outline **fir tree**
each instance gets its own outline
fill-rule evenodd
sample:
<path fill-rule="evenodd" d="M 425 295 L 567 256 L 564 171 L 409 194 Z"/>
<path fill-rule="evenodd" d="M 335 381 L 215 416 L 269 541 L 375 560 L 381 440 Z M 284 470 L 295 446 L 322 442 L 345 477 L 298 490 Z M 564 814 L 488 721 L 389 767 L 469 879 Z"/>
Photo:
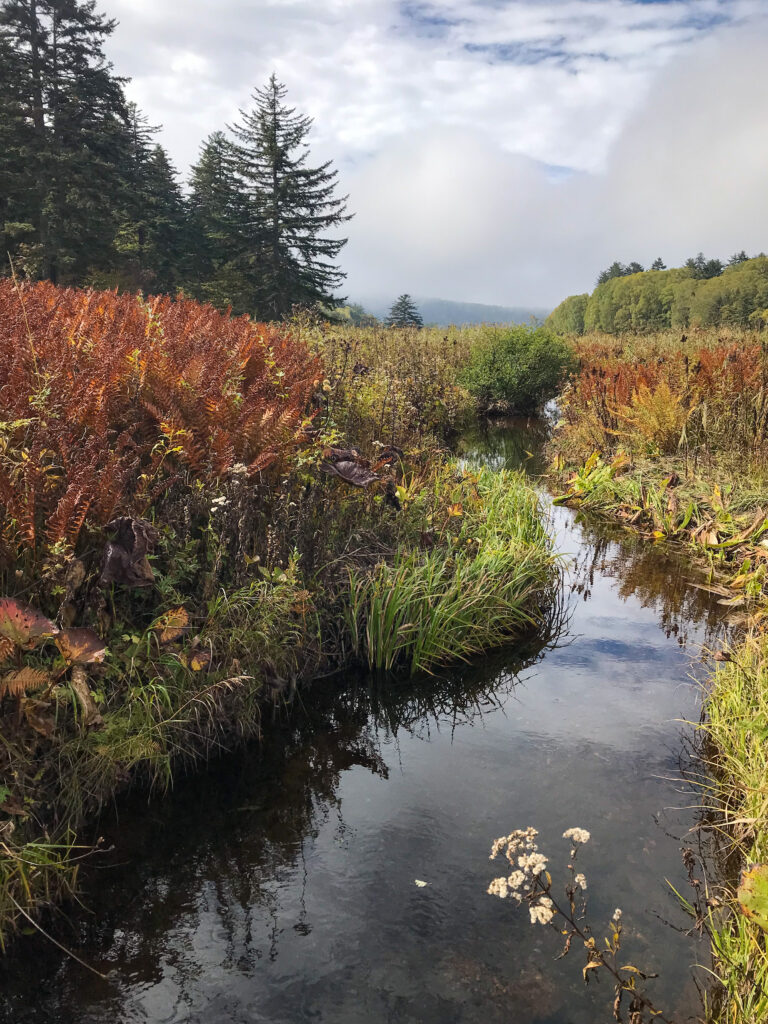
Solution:
<path fill-rule="evenodd" d="M 222 132 L 214 132 L 203 144 L 198 161 L 192 168 L 189 203 L 190 265 L 188 288 L 191 294 L 222 309 L 230 308 L 237 314 L 255 311 L 252 281 L 254 261 L 249 255 L 247 225 L 249 212 L 242 184 L 236 173 L 233 147 Z"/>
<path fill-rule="evenodd" d="M 661 271 L 667 269 L 666 265 L 661 257 L 657 257 L 651 265 L 650 269 L 654 271 Z"/>
<path fill-rule="evenodd" d="M 108 266 L 112 257 L 112 245 L 124 195 L 124 171 L 128 155 L 127 111 L 120 79 L 116 78 L 103 53 L 104 42 L 116 25 L 95 12 L 95 0 L 2 0 L 0 7 L 0 34 L 13 55 L 19 100 L 17 134 L 26 131 L 29 137 L 23 156 L 29 188 L 21 204 L 28 208 L 35 235 L 25 243 L 25 267 L 28 272 L 55 281 L 82 281 L 92 266 Z"/>
<path fill-rule="evenodd" d="M 411 296 L 406 293 L 400 296 L 392 306 L 385 321 L 386 326 L 391 327 L 423 327 L 423 320 L 420 313 Z"/>
<path fill-rule="evenodd" d="M 116 247 L 124 262 L 120 276 L 122 286 L 154 293 L 175 293 L 182 284 L 187 263 L 186 253 L 187 247 L 186 204 L 177 180 L 177 174 L 162 146 L 156 145 L 145 153 L 134 171 L 135 191 L 129 218 L 121 227 L 116 239 Z"/>
<path fill-rule="evenodd" d="M 251 262 L 250 272 L 255 310 L 263 317 L 278 318 L 289 312 L 293 305 L 321 303 L 332 306 L 339 303 L 332 295 L 345 277 L 334 262 L 347 239 L 328 238 L 324 233 L 350 219 L 345 213 L 347 197 L 335 198 L 337 171 L 327 162 L 317 167 L 308 166 L 307 138 L 313 121 L 284 104 L 286 90 L 273 73 L 266 87 L 255 92 L 253 109 L 241 112 L 240 122 L 234 126 L 236 168 L 243 185 L 248 205 L 248 216 L 243 228 Z"/>
<path fill-rule="evenodd" d="M 690 258 L 685 262 L 684 267 L 690 271 L 693 278 L 703 280 L 718 276 L 721 274 L 724 268 L 722 261 L 718 259 L 706 259 L 701 251 L 694 257 Z"/>

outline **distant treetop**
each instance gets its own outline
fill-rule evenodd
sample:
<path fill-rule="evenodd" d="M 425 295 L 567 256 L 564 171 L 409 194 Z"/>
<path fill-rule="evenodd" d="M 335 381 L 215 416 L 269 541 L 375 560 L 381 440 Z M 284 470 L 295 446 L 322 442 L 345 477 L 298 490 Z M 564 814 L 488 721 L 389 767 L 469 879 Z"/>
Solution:
<path fill-rule="evenodd" d="M 386 326 L 391 327 L 423 327 L 423 319 L 417 307 L 409 294 L 403 293 L 392 306 L 385 321 Z"/>

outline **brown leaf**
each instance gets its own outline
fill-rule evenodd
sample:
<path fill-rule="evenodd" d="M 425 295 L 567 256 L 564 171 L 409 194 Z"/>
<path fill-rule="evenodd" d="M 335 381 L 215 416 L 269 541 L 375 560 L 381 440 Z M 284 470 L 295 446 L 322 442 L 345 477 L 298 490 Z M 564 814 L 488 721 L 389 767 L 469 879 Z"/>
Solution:
<path fill-rule="evenodd" d="M 27 811 L 21 802 L 14 796 L 9 796 L 0 806 L 0 810 L 9 815 L 27 817 Z"/>
<path fill-rule="evenodd" d="M 159 634 L 158 638 L 161 644 L 168 644 L 182 637 L 188 631 L 189 619 L 187 611 L 182 607 L 167 611 L 152 624 L 151 628 Z"/>
<path fill-rule="evenodd" d="M 55 731 L 55 719 L 51 715 L 44 713 L 51 707 L 47 702 L 39 701 L 29 700 L 24 702 L 24 715 L 28 724 L 37 732 L 47 739 L 51 739 Z"/>
<path fill-rule="evenodd" d="M 154 574 L 146 555 L 152 553 L 160 535 L 155 527 L 146 520 L 121 517 L 111 522 L 105 529 L 110 537 L 104 548 L 100 578 L 101 585 L 113 583 L 131 587 L 140 588 L 151 586 L 154 582 Z"/>
<path fill-rule="evenodd" d="M 35 610 L 18 602 L 12 598 L 0 598 L 0 635 L 10 640 L 16 645 L 34 647 L 42 640 L 56 636 L 59 631 L 55 624 Z"/>
<path fill-rule="evenodd" d="M 378 475 L 359 462 L 342 460 L 337 462 L 322 462 L 321 470 L 330 475 L 334 475 L 356 487 L 365 488 L 379 479 Z"/>
<path fill-rule="evenodd" d="M 69 628 L 61 632 L 55 641 L 65 659 L 70 663 L 83 665 L 103 662 L 106 655 L 106 646 L 104 642 L 91 628 Z"/>
<path fill-rule="evenodd" d="M 42 688 L 50 684 L 52 676 L 46 671 L 29 667 L 25 667 L 19 670 L 5 674 L 0 679 L 0 698 L 7 696 L 19 697 L 27 692 Z"/>

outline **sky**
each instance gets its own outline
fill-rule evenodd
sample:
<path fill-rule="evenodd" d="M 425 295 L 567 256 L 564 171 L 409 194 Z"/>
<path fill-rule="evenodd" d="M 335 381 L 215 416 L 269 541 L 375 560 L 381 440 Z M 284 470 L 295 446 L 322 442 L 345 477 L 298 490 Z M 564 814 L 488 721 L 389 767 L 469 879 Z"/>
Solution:
<path fill-rule="evenodd" d="M 675 266 L 700 250 L 710 257 L 768 250 L 768 0 L 100 0 L 99 7 L 120 22 L 107 48 L 117 71 L 132 78 L 127 90 L 153 123 L 164 126 L 159 138 L 184 176 L 206 135 L 231 123 L 273 71 L 287 85 L 289 102 L 315 119 L 309 145 L 313 162 L 332 159 L 354 218 L 342 231 L 350 239 L 339 259 L 348 276 L 344 289 L 352 300 L 380 299 L 402 293 L 517 306 L 552 307 L 568 294 L 591 290 L 598 272 L 615 260 L 649 263 L 658 256 Z"/>

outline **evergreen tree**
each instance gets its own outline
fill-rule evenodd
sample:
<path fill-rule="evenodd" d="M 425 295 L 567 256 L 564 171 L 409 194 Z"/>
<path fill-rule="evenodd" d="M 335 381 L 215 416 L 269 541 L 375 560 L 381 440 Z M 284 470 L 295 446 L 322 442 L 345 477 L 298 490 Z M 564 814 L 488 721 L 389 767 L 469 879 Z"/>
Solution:
<path fill-rule="evenodd" d="M 651 265 L 650 269 L 656 271 L 666 270 L 667 266 L 666 265 L 661 257 L 657 257 Z"/>
<path fill-rule="evenodd" d="M 741 250 L 741 251 L 732 255 L 728 261 L 728 266 L 738 265 L 750 259 L 745 250 Z"/>
<path fill-rule="evenodd" d="M 249 252 L 247 226 L 249 212 L 242 184 L 236 173 L 233 147 L 222 132 L 214 132 L 203 144 L 198 161 L 192 168 L 189 204 L 190 260 L 188 289 L 193 295 L 222 309 L 231 308 L 237 315 L 254 311 L 252 279 L 255 263 Z"/>
<path fill-rule="evenodd" d="M 412 326 L 419 327 L 423 327 L 423 320 L 416 305 L 409 294 L 405 293 L 400 296 L 392 306 L 385 321 L 386 326 L 391 327 L 408 327 Z"/>
<path fill-rule="evenodd" d="M 83 281 L 91 267 L 108 265 L 112 257 L 112 244 L 124 196 L 123 172 L 128 158 L 128 115 L 120 79 L 116 78 L 104 55 L 103 44 L 116 25 L 95 12 L 95 0 L 1 0 L 0 5 L 0 34 L 12 53 L 18 100 L 13 142 L 27 135 L 23 158 L 28 185 L 21 197 L 15 196 L 12 201 L 27 209 L 34 232 L 24 245 L 26 272 L 55 281 Z"/>
<path fill-rule="evenodd" d="M 718 259 L 706 259 L 701 251 L 696 256 L 688 259 L 684 264 L 685 268 L 691 272 L 689 276 L 700 280 L 712 278 L 720 275 L 724 268 L 722 261 Z"/>
<path fill-rule="evenodd" d="M 249 275 L 252 283 L 255 310 L 263 317 L 278 318 L 289 312 L 294 304 L 339 304 L 332 294 L 345 277 L 334 262 L 347 239 L 329 239 L 324 233 L 351 218 L 345 214 L 347 197 L 335 198 L 337 171 L 327 162 L 317 167 L 308 166 L 307 138 L 313 120 L 284 105 L 286 90 L 273 73 L 266 87 L 254 92 L 254 106 L 249 112 L 241 111 L 240 123 L 234 125 L 236 170 L 243 184 L 248 204 L 248 218 L 243 226 L 252 262 Z"/>

